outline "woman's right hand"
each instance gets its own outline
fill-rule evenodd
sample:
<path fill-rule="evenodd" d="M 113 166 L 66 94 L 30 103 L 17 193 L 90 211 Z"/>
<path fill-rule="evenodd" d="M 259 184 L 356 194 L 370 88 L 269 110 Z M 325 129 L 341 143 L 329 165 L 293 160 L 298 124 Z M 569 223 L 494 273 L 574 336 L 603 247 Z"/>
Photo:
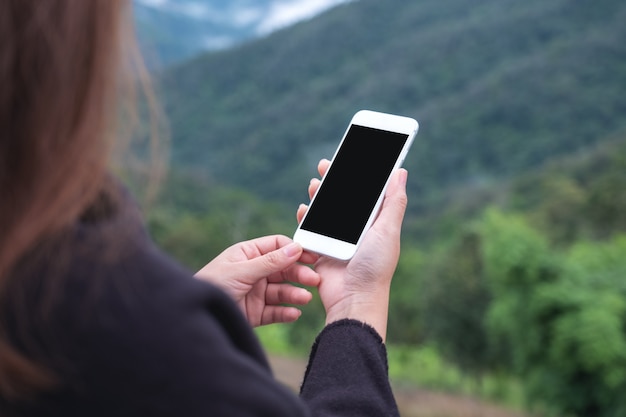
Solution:
<path fill-rule="evenodd" d="M 315 269 L 320 276 L 319 294 L 326 311 L 326 324 L 346 318 L 362 321 L 376 329 L 384 341 L 386 336 L 390 285 L 399 258 L 401 226 L 407 204 L 406 185 L 407 173 L 406 169 L 399 169 L 393 175 L 389 185 L 379 214 L 353 258 L 348 263 L 323 256 L 315 263 Z M 317 168 L 321 176 L 325 174 L 330 163 L 326 160 L 321 160 Z M 319 186 L 319 180 L 313 179 L 309 186 L 309 195 L 313 196 Z M 298 222 L 304 216 L 307 206 L 302 204 L 297 212 Z"/>

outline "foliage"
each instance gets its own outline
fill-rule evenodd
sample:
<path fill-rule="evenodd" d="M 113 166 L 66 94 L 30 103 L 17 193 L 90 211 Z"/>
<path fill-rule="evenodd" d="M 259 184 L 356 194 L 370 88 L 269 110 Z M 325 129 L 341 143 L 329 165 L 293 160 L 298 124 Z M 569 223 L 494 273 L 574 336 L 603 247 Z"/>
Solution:
<path fill-rule="evenodd" d="M 420 316 L 426 339 L 434 341 L 445 356 L 465 370 L 478 375 L 495 368 L 494 357 L 490 352 L 483 320 L 491 298 L 483 275 L 484 264 L 481 251 L 481 237 L 475 232 L 471 231 L 461 237 L 454 246 L 438 256 L 424 280 L 420 294 L 420 306 L 422 310 Z"/>
<path fill-rule="evenodd" d="M 416 344 L 424 340 L 424 335 L 421 327 L 420 316 L 420 303 L 419 298 L 422 291 L 423 272 L 426 261 L 422 252 L 414 247 L 409 247 L 405 244 L 393 278 L 390 295 L 390 304 L 394 306 L 389 315 L 388 324 L 388 339 L 391 343 Z"/>
<path fill-rule="evenodd" d="M 493 188 L 481 196 L 482 203 L 468 201 L 464 193 L 449 201 L 449 210 L 430 220 L 449 223 L 448 230 L 458 230 L 452 239 L 441 234 L 438 246 L 418 248 L 410 233 L 405 242 L 392 287 L 388 339 L 392 345 L 426 344 L 455 370 L 428 373 L 428 366 L 438 367 L 436 360 L 421 366 L 410 352 L 393 356 L 397 368 L 413 374 L 418 368 L 427 373 L 419 380 L 423 384 L 518 403 L 524 395 L 531 405 L 547 412 L 578 416 L 619 416 L 625 408 L 618 394 L 626 388 L 626 286 L 625 239 L 624 204 L 618 191 L 626 188 L 624 169 L 626 142 L 619 140 L 582 155 L 555 161 L 539 170 Z M 290 212 L 279 205 L 263 202 L 248 193 L 172 172 L 159 202 L 149 217 L 149 227 L 160 245 L 196 269 L 234 241 L 280 231 L 289 234 L 295 223 Z M 279 349 L 305 354 L 325 321 L 321 304 L 317 297 L 297 323 L 281 327 Z M 515 374 L 526 391 L 523 396 L 514 388 L 497 389 L 499 381 Z M 277 335 L 261 333 L 266 341 Z M 501 209 L 484 209 L 498 203 Z"/>
<path fill-rule="evenodd" d="M 389 377 L 398 385 L 409 383 L 426 388 L 463 394 L 500 402 L 514 408 L 522 408 L 524 401 L 524 394 L 523 389 L 519 382 L 510 376 L 495 373 L 485 374 L 479 380 L 465 373 L 459 368 L 442 357 L 437 348 L 429 345 L 423 345 L 418 347 L 406 345 L 388 345 Z"/>
<path fill-rule="evenodd" d="M 295 226 L 295 210 L 291 213 L 283 207 L 275 204 L 260 201 L 251 194 L 244 191 L 216 185 L 194 178 L 172 174 L 164 185 L 159 200 L 149 212 L 148 226 L 154 238 L 162 248 L 189 267 L 199 269 L 227 247 L 237 242 L 269 234 L 291 234 Z"/>
<path fill-rule="evenodd" d="M 288 332 L 287 336 L 290 344 L 295 351 L 306 355 L 310 350 L 312 343 L 315 339 L 323 327 L 325 322 L 325 313 L 318 295 L 314 291 L 314 299 L 306 306 L 299 307 L 302 311 L 302 316 L 294 323 L 288 325 Z"/>
<path fill-rule="evenodd" d="M 360 0 L 253 44 L 206 56 L 167 73 L 162 80 L 174 135 L 172 172 L 149 219 L 149 228 L 161 246 L 195 269 L 233 242 L 265 234 L 292 233 L 295 203 L 307 200 L 305 188 L 320 156 L 330 156 L 350 114 L 362 106 L 417 116 L 423 128 L 408 159 L 410 205 L 406 220 L 402 255 L 392 287 L 388 338 L 392 344 L 406 346 L 389 352 L 392 373 L 439 388 L 464 390 L 470 379 L 497 397 L 497 381 L 519 378 L 530 404 L 548 413 L 576 416 L 616 417 L 626 415 L 626 404 L 620 393 L 626 391 L 626 193 L 626 97 L 621 92 L 626 84 L 625 4 L 612 0 L 569 2 L 562 0 L 499 1 L 427 0 L 416 2 Z M 323 311 L 317 297 L 297 323 L 260 333 L 265 341 L 280 337 L 279 349 L 306 350 L 323 324 Z"/>
<path fill-rule="evenodd" d="M 562 0 L 501 1 L 421 0 L 416 2 L 363 0 L 349 3 L 317 18 L 240 47 L 203 56 L 164 74 L 161 80 L 173 134 L 173 166 L 178 170 L 192 170 L 220 182 L 251 190 L 264 198 L 292 202 L 307 199 L 302 187 L 314 173 L 318 158 L 330 156 L 350 116 L 361 107 L 416 116 L 422 129 L 405 163 L 411 172 L 409 187 L 412 197 L 409 212 L 414 216 L 429 210 L 438 210 L 450 189 L 472 187 L 534 169 L 550 158 L 581 151 L 625 127 L 626 96 L 619 94 L 626 82 L 626 57 L 624 16 L 626 5 L 616 0 L 569 2 Z"/>
<path fill-rule="evenodd" d="M 521 219 L 491 212 L 485 220 L 484 244 L 486 271 L 494 300 L 487 311 L 488 332 L 500 348 L 511 353 L 511 368 L 524 378 L 531 399 L 556 412 L 580 416 L 617 416 L 624 412 L 626 405 L 621 394 L 626 388 L 626 293 L 622 275 L 626 270 L 626 261 L 623 255 L 626 248 L 626 238 L 622 237 L 605 244 L 581 244 L 564 257 L 555 252 L 541 235 L 527 226 Z"/>
<path fill-rule="evenodd" d="M 602 144 L 586 152 L 555 160 L 540 170 L 521 176 L 511 183 L 507 196 L 503 198 L 509 202 L 503 206 L 509 209 L 526 213 L 534 225 L 547 233 L 550 240 L 556 243 L 566 245 L 581 238 L 606 239 L 619 232 L 626 232 L 626 200 L 622 191 L 626 185 L 626 134 L 620 132 L 618 136 L 604 140 Z"/>
<path fill-rule="evenodd" d="M 471 382 L 466 381 L 462 372 L 456 367 L 446 362 L 441 356 L 436 349 L 431 346 L 423 346 L 419 348 L 415 348 L 408 346 L 397 345 L 399 346 L 389 346 L 388 353 L 389 359 L 389 368 L 390 376 L 395 379 L 401 381 L 411 381 L 425 387 L 442 390 L 451 391 L 462 391 L 464 386 L 469 386 Z"/>
<path fill-rule="evenodd" d="M 289 356 L 294 354 L 294 350 L 292 345 L 289 341 L 287 335 L 288 331 L 288 327 L 280 324 L 274 324 L 272 325 L 268 325 L 255 328 L 255 332 L 265 349 L 275 355 Z"/>
<path fill-rule="evenodd" d="M 626 235 L 617 235 L 607 242 L 578 241 L 569 248 L 551 243 L 546 234 L 531 227 L 526 217 L 491 209 L 453 245 L 445 250 L 433 261 L 429 275 L 422 283 L 422 318 L 427 340 L 434 344 L 449 360 L 478 377 L 492 373 L 512 373 L 522 380 L 529 406 L 549 414 L 561 415 L 610 417 L 623 415 L 626 406 L 621 394 L 626 388 L 626 259 Z"/>

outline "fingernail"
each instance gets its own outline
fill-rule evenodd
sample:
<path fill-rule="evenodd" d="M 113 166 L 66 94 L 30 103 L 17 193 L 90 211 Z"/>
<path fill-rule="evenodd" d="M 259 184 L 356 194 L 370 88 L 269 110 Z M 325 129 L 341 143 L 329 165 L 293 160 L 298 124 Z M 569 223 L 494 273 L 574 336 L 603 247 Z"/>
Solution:
<path fill-rule="evenodd" d="M 300 297 L 305 300 L 306 304 L 307 303 L 312 299 L 312 294 L 310 291 L 303 289 L 301 289 L 300 293 Z"/>
<path fill-rule="evenodd" d="M 295 242 L 293 242 L 283 248 L 283 251 L 287 257 L 293 257 L 297 255 L 301 252 L 301 248 L 299 244 Z"/>
<path fill-rule="evenodd" d="M 399 181 L 402 186 L 406 185 L 408 176 L 408 171 L 404 169 L 401 169 L 400 171 L 399 178 L 400 176 Z"/>

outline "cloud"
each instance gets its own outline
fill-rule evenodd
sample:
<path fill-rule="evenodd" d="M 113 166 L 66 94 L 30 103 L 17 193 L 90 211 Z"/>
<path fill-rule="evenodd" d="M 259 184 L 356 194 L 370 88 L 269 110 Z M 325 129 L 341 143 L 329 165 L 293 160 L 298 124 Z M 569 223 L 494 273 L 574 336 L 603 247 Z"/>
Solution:
<path fill-rule="evenodd" d="M 168 2 L 168 0 L 135 0 L 136 2 L 145 6 L 152 7 L 156 9 L 162 9 L 166 7 Z"/>
<path fill-rule="evenodd" d="M 274 1 L 268 11 L 266 16 L 256 29 L 259 34 L 265 34 L 284 27 L 302 20 L 310 18 L 318 14 L 327 9 L 350 0 L 298 0 L 284 1 Z"/>
<path fill-rule="evenodd" d="M 138 4 L 158 11 L 162 13 L 177 15 L 196 20 L 205 24 L 206 30 L 200 42 L 204 49 L 222 49 L 234 44 L 239 40 L 254 35 L 265 35 L 275 30 L 283 28 L 302 20 L 311 18 L 320 13 L 339 4 L 355 0 L 270 0 L 256 3 L 248 0 L 233 1 L 219 6 L 214 0 L 133 0 Z M 241 30 L 241 35 L 232 35 L 232 30 Z"/>
<path fill-rule="evenodd" d="M 237 10 L 235 14 L 234 12 L 231 18 L 233 25 L 239 27 L 244 27 L 256 24 L 263 19 L 264 14 L 263 10 L 257 7 L 246 7 L 239 10 Z"/>
<path fill-rule="evenodd" d="M 160 10 L 161 11 L 173 13 L 196 19 L 204 20 L 208 18 L 212 15 L 212 11 L 209 9 L 208 5 L 200 1 L 184 1 L 162 0 L 136 0 L 136 2 L 145 6 Z"/>
<path fill-rule="evenodd" d="M 149 7 L 160 8 L 161 8 L 165 7 L 168 2 L 168 0 L 136 0 L 136 2 Z"/>

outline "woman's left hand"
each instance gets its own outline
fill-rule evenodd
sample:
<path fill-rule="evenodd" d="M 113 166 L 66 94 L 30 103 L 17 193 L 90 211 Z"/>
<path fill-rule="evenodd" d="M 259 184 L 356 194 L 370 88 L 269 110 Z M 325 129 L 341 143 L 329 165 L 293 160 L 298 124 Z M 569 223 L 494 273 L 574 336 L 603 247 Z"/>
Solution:
<path fill-rule="evenodd" d="M 210 282 L 222 289 L 230 295 L 241 309 L 251 325 L 255 327 L 268 324 L 295 321 L 301 316 L 300 310 L 284 304 L 305 305 L 312 299 L 311 293 L 305 289 L 293 285 L 294 283 L 314 287 L 319 285 L 320 277 L 313 269 L 299 263 L 312 264 L 317 260 L 317 256 L 303 251 L 301 246 L 285 236 L 277 235 L 263 237 L 235 244 L 227 249 L 199 271 L 195 277 Z"/>

